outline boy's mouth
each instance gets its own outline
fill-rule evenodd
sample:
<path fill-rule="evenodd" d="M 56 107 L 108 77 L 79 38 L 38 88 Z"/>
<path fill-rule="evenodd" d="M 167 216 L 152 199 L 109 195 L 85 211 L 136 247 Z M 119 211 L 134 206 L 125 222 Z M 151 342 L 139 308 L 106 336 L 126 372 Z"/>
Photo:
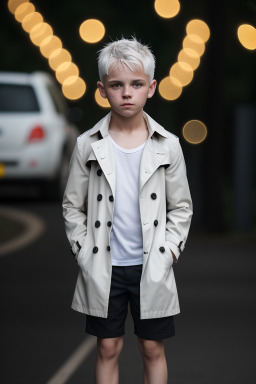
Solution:
<path fill-rule="evenodd" d="M 125 103 L 120 106 L 132 106 L 134 104 L 129 103 Z"/>

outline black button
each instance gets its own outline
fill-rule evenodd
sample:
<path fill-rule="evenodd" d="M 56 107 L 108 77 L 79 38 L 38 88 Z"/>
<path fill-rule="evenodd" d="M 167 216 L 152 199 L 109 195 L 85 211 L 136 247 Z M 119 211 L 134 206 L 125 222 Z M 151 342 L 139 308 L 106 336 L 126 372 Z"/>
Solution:
<path fill-rule="evenodd" d="M 111 195 L 110 194 L 109 199 L 112 203 L 114 200 L 114 199 L 113 195 Z"/>
<path fill-rule="evenodd" d="M 102 199 L 102 194 L 98 194 L 97 199 L 99 201 L 103 200 Z"/>
<path fill-rule="evenodd" d="M 112 222 L 110 221 L 108 221 L 107 224 L 110 228 L 112 224 Z"/>
<path fill-rule="evenodd" d="M 110 251 L 110 246 L 108 244 L 107 249 L 107 251 Z"/>
<path fill-rule="evenodd" d="M 152 193 L 151 196 L 151 197 L 154 201 L 157 197 L 156 193 Z"/>
<path fill-rule="evenodd" d="M 100 176 L 102 175 L 102 170 L 100 169 L 97 170 L 97 175 Z"/>
<path fill-rule="evenodd" d="M 100 225 L 101 224 L 99 220 L 98 220 L 95 222 L 95 226 L 97 229 Z"/>
<path fill-rule="evenodd" d="M 165 249 L 162 245 L 159 249 L 161 253 L 164 253 L 165 251 Z"/>
<path fill-rule="evenodd" d="M 154 226 L 157 226 L 158 224 L 158 220 L 154 220 Z"/>
<path fill-rule="evenodd" d="M 93 251 L 93 253 L 97 253 L 98 251 L 98 247 L 96 246 L 94 246 Z"/>

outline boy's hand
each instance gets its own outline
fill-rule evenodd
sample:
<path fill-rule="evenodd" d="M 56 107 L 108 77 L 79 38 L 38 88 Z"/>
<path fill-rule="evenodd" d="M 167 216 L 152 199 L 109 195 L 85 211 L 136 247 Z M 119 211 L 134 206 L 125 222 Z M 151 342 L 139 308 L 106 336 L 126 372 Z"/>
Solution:
<path fill-rule="evenodd" d="M 174 262 L 177 262 L 177 260 L 173 252 L 171 251 Z"/>

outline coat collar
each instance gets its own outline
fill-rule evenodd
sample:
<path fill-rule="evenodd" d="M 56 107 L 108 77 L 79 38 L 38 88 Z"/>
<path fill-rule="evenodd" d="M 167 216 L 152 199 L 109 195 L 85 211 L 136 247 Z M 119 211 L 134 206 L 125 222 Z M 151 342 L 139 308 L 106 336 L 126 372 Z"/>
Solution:
<path fill-rule="evenodd" d="M 105 138 L 109 133 L 108 134 L 109 125 L 112 114 L 111 110 L 107 115 L 96 124 L 90 131 L 89 136 L 91 136 L 99 131 L 100 131 L 102 138 Z M 161 126 L 154 120 L 144 111 L 143 112 L 143 116 L 147 124 L 149 132 L 149 137 L 150 137 L 156 132 L 162 136 L 168 139 L 168 135 L 163 127 Z"/>
<path fill-rule="evenodd" d="M 144 147 L 140 167 L 139 189 L 140 193 L 147 180 L 151 177 L 158 167 L 166 164 L 170 165 L 170 160 L 169 151 L 158 142 L 158 138 L 153 134 L 156 132 L 168 139 L 168 135 L 164 128 L 157 123 L 147 114 L 143 110 L 143 114 L 147 124 L 149 132 L 149 136 Z M 116 181 L 114 152 L 111 140 L 110 140 L 108 131 L 111 115 L 111 111 L 90 130 L 89 137 L 100 131 L 103 138 L 92 143 L 91 144 L 92 150 L 88 158 L 87 162 L 97 160 L 109 183 L 114 197 L 115 197 L 115 185 Z"/>

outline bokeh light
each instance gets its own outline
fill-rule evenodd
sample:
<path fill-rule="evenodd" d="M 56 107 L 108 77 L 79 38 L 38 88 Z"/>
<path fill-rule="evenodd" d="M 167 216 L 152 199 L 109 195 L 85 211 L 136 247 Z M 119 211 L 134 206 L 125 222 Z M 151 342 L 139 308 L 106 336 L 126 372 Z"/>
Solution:
<path fill-rule="evenodd" d="M 182 86 L 184 86 L 188 84 L 192 81 L 193 77 L 193 70 L 190 65 L 184 62 L 177 62 L 171 67 L 169 75 L 170 75 L 171 79 L 172 77 L 176 79 L 180 82 Z"/>
<path fill-rule="evenodd" d="M 32 29 L 34 27 L 38 24 L 42 22 L 43 22 L 43 17 L 40 13 L 36 12 L 32 12 L 23 18 L 22 22 L 22 26 L 25 31 L 29 33 Z"/>
<path fill-rule="evenodd" d="M 57 36 L 53 35 L 52 36 L 48 36 L 48 37 L 44 39 L 40 45 L 40 50 L 43 56 L 44 56 L 47 58 L 49 58 L 54 51 L 59 48 L 62 48 L 62 43 L 60 39 Z"/>
<path fill-rule="evenodd" d="M 62 91 L 65 97 L 71 100 L 75 100 L 81 98 L 85 92 L 86 88 L 86 85 L 84 81 L 80 77 L 76 76 L 70 76 L 70 77 L 66 79 L 63 83 L 62 87 Z"/>
<path fill-rule="evenodd" d="M 192 49 L 188 48 L 184 48 L 186 49 L 183 49 L 179 52 L 178 59 L 179 62 L 184 62 L 190 65 L 190 67 L 194 70 L 196 70 L 198 67 L 200 63 L 200 57 L 197 52 Z"/>
<path fill-rule="evenodd" d="M 103 98 L 100 93 L 98 87 L 97 90 L 95 92 L 95 99 L 98 105 L 104 108 L 109 108 L 111 107 L 107 99 L 108 98 Z"/>
<path fill-rule="evenodd" d="M 10 12 L 14 14 L 17 8 L 23 3 L 27 3 L 29 1 L 25 0 L 9 0 L 7 6 L 8 4 L 8 8 Z"/>
<path fill-rule="evenodd" d="M 68 50 L 61 48 L 57 48 L 57 49 L 53 51 L 49 58 L 49 64 L 52 69 L 56 71 L 60 65 L 61 65 L 64 63 L 71 62 L 72 58 L 70 53 Z"/>
<path fill-rule="evenodd" d="M 167 100 L 174 100 L 178 98 L 181 95 L 182 91 L 182 86 L 180 82 L 176 79 L 169 76 L 168 76 L 161 80 L 161 81 L 159 85 L 158 90 L 161 96 L 162 97 Z"/>
<path fill-rule="evenodd" d="M 24 19 L 24 17 L 31 13 L 35 12 L 35 8 L 33 4 L 28 2 L 24 3 L 23 3 L 16 8 L 15 13 L 14 15 L 16 20 L 20 22 Z"/>
<path fill-rule="evenodd" d="M 78 77 L 79 75 L 79 71 L 78 66 L 71 62 L 65 62 L 58 66 L 58 67 L 56 71 L 56 77 L 59 83 L 63 84 L 65 80 L 69 77 L 74 76 Z"/>
<path fill-rule="evenodd" d="M 30 38 L 33 44 L 37 45 L 35 46 L 40 46 L 43 40 L 49 36 L 53 35 L 53 30 L 51 26 L 48 23 L 42 22 L 34 26 L 30 32 Z"/>
<path fill-rule="evenodd" d="M 79 99 L 85 93 L 86 87 L 84 80 L 79 77 L 79 69 L 75 64 L 71 62 L 72 58 L 70 53 L 65 49 L 62 48 L 62 43 L 59 37 L 53 35 L 53 30 L 51 26 L 43 21 L 43 16 L 35 10 L 35 6 L 27 0 L 8 0 L 8 8 L 10 12 L 14 14 L 15 19 L 20 22 L 24 30 L 29 33 L 30 40 L 35 45 L 39 46 L 41 54 L 48 59 L 49 64 L 52 69 L 56 71 L 55 75 L 57 79 L 62 85 L 62 91 L 65 97 L 71 100 Z M 101 22 L 104 29 L 103 37 L 105 32 L 105 28 Z"/>
<path fill-rule="evenodd" d="M 156 13 L 160 16 L 164 18 L 170 18 L 174 17 L 179 13 L 180 9 L 180 4 L 178 0 L 156 0 L 154 4 L 154 6 Z"/>
<path fill-rule="evenodd" d="M 201 121 L 197 120 L 189 120 L 183 127 L 182 132 L 184 139 L 188 142 L 192 144 L 198 144 L 202 143 L 205 139 L 207 135 L 207 129 L 206 127 Z"/>
<path fill-rule="evenodd" d="M 197 35 L 193 34 L 190 34 L 185 37 L 183 41 L 183 48 L 189 48 L 195 51 L 200 56 L 204 53 L 205 49 L 205 45 L 203 39 Z"/>
<path fill-rule="evenodd" d="M 240 26 L 239 27 L 237 33 L 238 34 L 238 38 L 241 44 L 247 49 L 252 50 L 256 49 L 256 29 L 252 26 L 248 24 L 244 24 Z"/>
<path fill-rule="evenodd" d="M 210 36 L 210 30 L 207 24 L 203 21 L 198 19 L 194 19 L 189 22 L 186 27 L 186 31 L 188 35 L 197 35 L 202 38 L 202 39 L 204 43 L 207 42 Z"/>
<path fill-rule="evenodd" d="M 88 19 L 83 22 L 80 26 L 79 31 L 81 37 L 85 42 L 90 43 L 96 43 L 98 42 L 104 37 L 105 33 L 105 28 L 102 22 L 98 20 L 94 19 Z"/>

